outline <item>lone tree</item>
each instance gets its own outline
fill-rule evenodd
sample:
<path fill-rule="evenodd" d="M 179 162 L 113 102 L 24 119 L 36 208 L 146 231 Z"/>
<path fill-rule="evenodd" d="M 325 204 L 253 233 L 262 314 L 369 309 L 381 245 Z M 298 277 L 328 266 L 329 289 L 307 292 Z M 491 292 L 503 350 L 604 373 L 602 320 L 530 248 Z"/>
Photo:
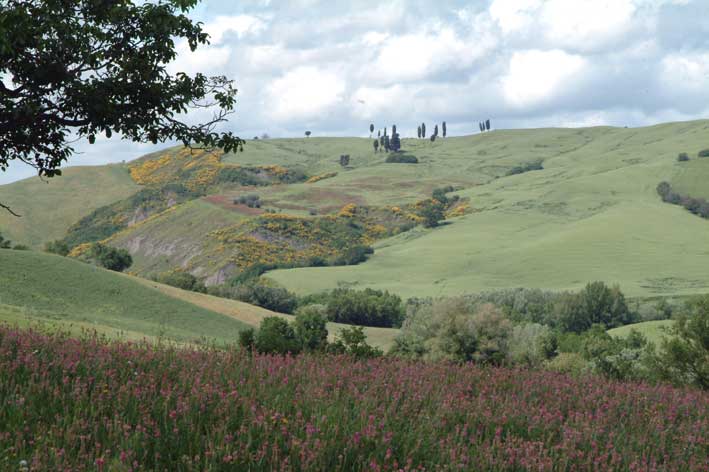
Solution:
<path fill-rule="evenodd" d="M 346 154 L 340 156 L 340 164 L 342 167 L 346 167 L 349 165 L 350 159 L 350 155 Z"/>
<path fill-rule="evenodd" d="M 445 139 L 447 132 L 446 123 L 444 120 L 442 123 L 442 137 L 444 137 Z"/>
<path fill-rule="evenodd" d="M 426 137 L 426 128 L 425 123 L 422 123 L 421 126 L 421 137 L 424 138 Z"/>
<path fill-rule="evenodd" d="M 397 129 L 396 125 L 393 125 L 392 128 L 392 136 L 396 134 L 397 133 Z"/>
<path fill-rule="evenodd" d="M 485 131 L 484 126 L 482 122 L 479 122 L 479 128 L 481 132 L 481 133 Z"/>
<path fill-rule="evenodd" d="M 434 131 L 433 135 L 437 137 L 438 135 L 438 126 L 437 123 L 434 127 Z"/>
<path fill-rule="evenodd" d="M 209 41 L 201 23 L 191 20 L 185 14 L 195 7 L 199 0 L 94 1 L 78 0 L 11 0 L 0 3 L 0 74 L 4 79 L 0 84 L 0 169 L 6 170 L 12 160 L 19 160 L 35 168 L 40 176 L 51 177 L 62 174 L 60 168 L 74 153 L 72 144 L 78 138 L 93 143 L 101 132 L 109 139 L 115 133 L 135 142 L 162 142 L 175 140 L 187 145 L 222 148 L 226 152 L 241 149 L 245 141 L 229 132 L 217 133 L 216 129 L 233 111 L 237 91 L 225 76 L 208 77 L 199 73 L 191 77 L 181 72 L 171 75 L 166 66 L 176 58 L 176 41 L 184 39 L 192 51 Z M 202 124 L 187 124 L 178 118 L 191 108 L 214 108 L 212 119 Z"/>
<path fill-rule="evenodd" d="M 307 130 L 309 131 L 305 131 L 305 135 L 306 137 L 310 137 L 311 133 L 311 131 Z"/>
<path fill-rule="evenodd" d="M 485 128 L 488 132 L 490 129 L 490 121 L 488 118 L 485 122 Z"/>
<path fill-rule="evenodd" d="M 399 134 L 394 131 L 395 127 L 394 128 L 391 139 L 389 143 L 389 148 L 390 146 L 391 151 L 396 152 L 400 151 L 401 147 L 401 143 L 400 139 Z"/>
<path fill-rule="evenodd" d="M 374 125 L 372 124 L 371 123 L 369 128 L 370 130 L 370 137 L 374 130 Z"/>
<path fill-rule="evenodd" d="M 436 138 L 436 134 L 432 134 L 430 137 L 430 141 L 433 142 L 434 142 Z"/>
<path fill-rule="evenodd" d="M 374 139 L 376 140 L 373 141 L 373 145 L 375 153 L 378 152 L 379 144 L 379 140 Z"/>
<path fill-rule="evenodd" d="M 386 135 L 382 138 L 384 138 L 384 146 L 385 152 L 387 152 L 388 153 L 390 149 L 390 137 Z"/>
<path fill-rule="evenodd" d="M 422 130 L 420 124 L 417 129 L 417 137 L 420 139 L 422 136 Z"/>

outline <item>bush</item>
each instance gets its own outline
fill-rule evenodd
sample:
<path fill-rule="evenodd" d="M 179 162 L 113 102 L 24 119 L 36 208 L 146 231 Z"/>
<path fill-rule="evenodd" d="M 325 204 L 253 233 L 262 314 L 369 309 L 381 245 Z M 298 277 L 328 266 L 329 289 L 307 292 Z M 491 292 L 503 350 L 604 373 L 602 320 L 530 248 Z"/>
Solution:
<path fill-rule="evenodd" d="M 647 354 L 647 340 L 637 330 L 632 330 L 627 338 L 610 336 L 602 325 L 595 325 L 584 337 L 582 355 L 588 362 L 593 372 L 617 380 L 639 380 L 648 379 L 650 375 L 645 368 L 646 363 L 645 358 Z"/>
<path fill-rule="evenodd" d="M 437 227 L 441 221 L 445 219 L 445 205 L 438 200 L 428 199 L 421 202 L 416 213 L 424 220 L 423 223 L 424 227 L 429 228 Z"/>
<path fill-rule="evenodd" d="M 251 279 L 242 283 L 234 283 L 233 278 L 229 285 L 225 285 L 217 287 L 210 287 L 209 293 L 213 295 L 237 300 L 259 306 L 266 309 L 282 313 L 292 313 L 297 305 L 297 297 L 293 294 L 285 289 L 280 287 L 273 287 L 264 284 L 257 279 Z"/>
<path fill-rule="evenodd" d="M 45 243 L 44 247 L 44 251 L 47 252 L 60 255 L 65 257 L 70 252 L 70 248 L 67 243 L 62 240 L 56 240 Z"/>
<path fill-rule="evenodd" d="M 82 258 L 109 270 L 121 272 L 128 268 L 132 265 L 132 258 L 130 254 L 127 250 L 107 246 L 100 243 L 93 243 Z"/>
<path fill-rule="evenodd" d="M 367 326 L 390 327 L 400 327 L 404 317 L 404 309 L 400 297 L 385 291 L 367 289 L 360 291 L 349 289 L 336 289 L 328 294 L 326 304 L 328 316 L 331 321 L 342 323 Z"/>
<path fill-rule="evenodd" d="M 318 351 L 324 351 L 327 347 L 327 342 L 328 332 L 326 327 L 327 319 L 325 313 L 324 307 L 316 305 L 311 305 L 302 308 L 297 311 L 293 325 L 296 337 L 300 344 L 302 349 L 307 352 Z"/>
<path fill-rule="evenodd" d="M 417 164 L 419 161 L 415 156 L 406 154 L 396 153 L 392 153 L 386 158 L 385 163 L 398 163 Z"/>
<path fill-rule="evenodd" d="M 256 194 L 249 194 L 245 195 L 237 197 L 239 198 L 234 199 L 234 204 L 240 204 L 248 206 L 250 208 L 260 208 L 261 206 L 260 196 Z"/>
<path fill-rule="evenodd" d="M 253 328 L 249 328 L 244 330 L 239 333 L 239 345 L 243 348 L 249 351 L 253 350 L 255 343 L 255 331 Z"/>
<path fill-rule="evenodd" d="M 366 342 L 366 337 L 362 327 L 357 326 L 353 326 L 348 328 L 343 328 L 340 332 L 334 343 L 328 346 L 328 352 L 332 354 L 344 354 L 353 356 L 360 359 L 367 359 L 382 356 L 383 352 L 379 349 L 371 346 Z"/>
<path fill-rule="evenodd" d="M 332 265 L 355 265 L 367 260 L 369 255 L 373 254 L 374 250 L 369 246 L 361 245 L 357 245 L 346 249 L 342 255 L 333 260 Z M 313 267 L 318 265 L 311 263 Z"/>
<path fill-rule="evenodd" d="M 574 376 L 581 376 L 590 373 L 591 368 L 588 363 L 584 359 L 580 353 L 569 353 L 563 352 L 552 359 L 545 364 L 545 368 L 557 372 L 567 374 Z"/>
<path fill-rule="evenodd" d="M 202 282 L 190 273 L 178 270 L 164 272 L 155 277 L 155 281 L 164 284 L 179 288 L 184 290 L 188 290 L 201 293 L 206 293 L 206 287 Z"/>
<path fill-rule="evenodd" d="M 261 323 L 259 329 L 254 338 L 254 345 L 257 351 L 261 353 L 288 354 L 286 353 L 296 354 L 300 352 L 300 345 L 293 329 L 283 318 L 273 316 L 264 318 Z"/>
<path fill-rule="evenodd" d="M 537 367 L 541 366 L 543 362 L 557 355 L 557 341 L 550 328 L 546 326 L 535 323 L 526 323 L 515 326 L 512 330 L 509 345 L 509 359 L 512 363 L 519 364 L 523 364 L 530 367 Z"/>
<path fill-rule="evenodd" d="M 698 157 L 702 158 L 703 157 L 709 157 L 709 149 L 703 149 L 705 150 L 701 150 L 698 154 Z"/>
<path fill-rule="evenodd" d="M 515 175 L 537 170 L 543 170 L 543 161 L 540 160 L 526 163 L 516 166 L 509 170 L 506 175 L 508 176 Z"/>
<path fill-rule="evenodd" d="M 678 162 L 685 162 L 690 160 L 689 155 L 685 152 L 681 152 L 683 153 L 679 153 L 677 159 Z"/>
<path fill-rule="evenodd" d="M 557 319 L 557 323 L 562 330 L 580 333 L 587 330 L 594 324 L 601 324 L 607 329 L 635 322 L 635 315 L 629 310 L 623 294 L 617 286 L 610 288 L 602 282 L 588 283 L 582 291 L 576 294 L 567 294 L 558 301 L 555 307 Z"/>

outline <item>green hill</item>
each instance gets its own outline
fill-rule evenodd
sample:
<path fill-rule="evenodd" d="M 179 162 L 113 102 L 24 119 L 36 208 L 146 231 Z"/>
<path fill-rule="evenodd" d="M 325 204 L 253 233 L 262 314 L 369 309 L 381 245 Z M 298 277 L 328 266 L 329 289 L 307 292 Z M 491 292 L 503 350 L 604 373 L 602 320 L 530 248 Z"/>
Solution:
<path fill-rule="evenodd" d="M 152 338 L 161 336 L 168 339 L 193 342 L 203 337 L 220 342 L 235 342 L 238 338 L 238 332 L 248 326 L 235 319 L 174 298 L 146 286 L 129 277 L 66 258 L 47 254 L 25 251 L 0 250 L 0 320 L 24 325 L 39 321 L 70 329 L 89 328 L 111 335 L 122 334 L 129 338 Z"/>
<path fill-rule="evenodd" d="M 612 329 L 608 331 L 608 334 L 615 337 L 626 337 L 630 334 L 631 330 L 636 330 L 642 334 L 651 342 L 659 346 L 661 339 L 667 335 L 665 330 L 669 329 L 675 322 L 672 320 L 658 320 L 656 321 L 650 321 L 628 325 Z"/>
<path fill-rule="evenodd" d="M 140 189 L 133 181 L 124 165 L 119 165 L 75 167 L 66 169 L 61 177 L 43 180 L 36 177 L 5 185 L 0 186 L 0 202 L 9 206 L 22 217 L 17 218 L 4 211 L 0 211 L 0 232 L 15 243 L 25 244 L 37 248 L 45 242 L 61 238 L 72 224 L 95 209 L 126 197 Z"/>
<path fill-rule="evenodd" d="M 110 208 L 101 214 L 104 223 L 114 217 L 124 222 L 108 243 L 129 249 L 135 258 L 134 272 L 143 276 L 180 266 L 211 283 L 221 283 L 248 264 L 296 261 L 296 265 L 320 253 L 331 258 L 336 249 L 366 242 L 376 249 L 368 261 L 355 266 L 311 267 L 270 271 L 267 277 L 301 294 L 342 286 L 388 289 L 405 297 L 446 295 L 523 286 L 556 290 L 577 289 L 593 279 L 619 284 L 628 296 L 680 296 L 709 292 L 709 222 L 675 205 L 663 203 L 655 191 L 658 182 L 665 180 L 695 196 L 709 195 L 709 160 L 694 158 L 699 150 L 709 147 L 709 121 L 695 121 L 632 129 L 612 128 L 504 130 L 469 136 L 430 140 L 403 139 L 402 150 L 418 159 L 418 164 L 385 163 L 387 153 L 375 153 L 368 138 L 269 139 L 248 142 L 242 153 L 219 156 L 208 153 L 193 155 L 177 148 L 153 153 L 129 164 L 132 177 L 143 186 L 181 183 L 197 196 L 171 203 L 169 197 L 152 213 L 130 208 L 114 215 Z M 457 214 L 435 230 L 418 227 L 397 234 L 414 204 L 430 197 L 433 189 L 451 185 L 462 202 Z M 348 239 L 337 228 L 314 224 L 318 218 L 337 218 L 345 205 L 354 205 L 370 218 L 350 221 L 364 231 Z M 250 208 L 234 202 L 246 194 L 259 195 L 261 208 Z M 688 152 L 693 160 L 677 163 L 678 152 Z M 350 154 L 350 166 L 340 167 L 339 155 Z M 316 247 L 313 243 L 329 238 L 330 247 Z M 37 235 L 46 232 L 38 216 Z M 12 240 L 23 240 L 5 231 Z"/>

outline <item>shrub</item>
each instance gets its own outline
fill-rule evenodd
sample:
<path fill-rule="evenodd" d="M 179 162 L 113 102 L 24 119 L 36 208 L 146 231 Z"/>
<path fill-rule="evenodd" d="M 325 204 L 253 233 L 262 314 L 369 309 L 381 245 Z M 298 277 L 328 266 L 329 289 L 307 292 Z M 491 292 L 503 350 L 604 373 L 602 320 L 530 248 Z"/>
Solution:
<path fill-rule="evenodd" d="M 513 327 L 509 344 L 509 359 L 512 363 L 519 364 L 523 364 L 532 367 L 537 367 L 541 366 L 543 362 L 553 357 L 557 354 L 557 346 L 556 339 L 551 331 L 549 327 L 535 323 L 524 323 Z"/>
<path fill-rule="evenodd" d="M 677 159 L 678 162 L 685 162 L 690 160 L 689 155 L 685 152 L 681 152 L 683 153 L 679 153 Z"/>
<path fill-rule="evenodd" d="M 275 317 L 267 317 L 262 320 L 259 329 L 254 338 L 254 345 L 257 351 L 261 353 L 288 354 L 286 353 L 296 354 L 300 352 L 300 345 L 293 329 L 283 318 Z"/>
<path fill-rule="evenodd" d="M 698 157 L 709 157 L 709 149 L 706 149 L 702 150 L 698 153 Z"/>
<path fill-rule="evenodd" d="M 593 372 L 617 380 L 637 380 L 648 379 L 651 375 L 644 369 L 645 361 L 647 341 L 637 330 L 632 330 L 627 338 L 610 336 L 602 325 L 595 325 L 584 337 L 582 355 L 588 362 Z"/>
<path fill-rule="evenodd" d="M 12 247 L 13 250 L 21 250 L 26 251 L 30 249 L 29 246 L 22 244 L 17 244 Z"/>
<path fill-rule="evenodd" d="M 107 246 L 100 243 L 91 243 L 87 251 L 80 255 L 80 259 L 90 262 L 110 270 L 121 272 L 128 268 L 132 265 L 132 258 L 130 254 L 127 250 Z"/>
<path fill-rule="evenodd" d="M 234 200 L 234 204 L 240 204 L 248 206 L 250 208 L 261 208 L 260 196 L 256 194 L 248 194 L 246 195 L 242 195 L 235 199 Z"/>
<path fill-rule="evenodd" d="M 243 348 L 249 351 L 253 350 L 255 343 L 255 331 L 253 328 L 249 328 L 244 330 L 239 333 L 239 345 Z"/>
<path fill-rule="evenodd" d="M 552 359 L 545 364 L 545 368 L 557 372 L 571 375 L 577 377 L 590 373 L 591 368 L 580 353 L 571 353 L 563 352 Z"/>
<path fill-rule="evenodd" d="M 44 251 L 47 252 L 60 255 L 65 257 L 70 252 L 70 248 L 67 243 L 62 240 L 56 240 L 45 243 L 44 247 Z"/>
<path fill-rule="evenodd" d="M 316 305 L 311 305 L 298 310 L 293 324 L 295 335 L 303 350 L 307 352 L 326 350 L 327 342 L 328 332 L 326 327 L 327 319 L 325 313 L 324 307 Z"/>
<path fill-rule="evenodd" d="M 334 354 L 345 354 L 353 356 L 360 359 L 367 359 L 382 356 L 383 352 L 379 349 L 371 346 L 366 342 L 366 336 L 363 331 L 363 328 L 359 326 L 351 326 L 353 327 L 343 328 L 338 335 L 334 343 L 328 346 L 328 352 Z"/>
<path fill-rule="evenodd" d="M 372 247 L 363 245 L 357 245 L 352 247 L 345 249 L 342 255 L 341 255 L 333 260 L 332 265 L 355 265 L 364 262 L 368 259 L 368 256 L 374 253 L 374 249 Z"/>
<path fill-rule="evenodd" d="M 610 288 L 602 282 L 588 283 L 582 291 L 576 294 L 569 294 L 562 297 L 555 307 L 558 325 L 565 331 L 582 332 L 588 329 L 594 324 L 602 324 L 606 329 L 631 323 L 635 321 L 635 315 L 629 310 L 623 294 L 617 286 Z"/>
<path fill-rule="evenodd" d="M 238 300 L 265 308 L 269 310 L 284 313 L 292 313 L 297 305 L 297 297 L 293 294 L 284 288 L 268 286 L 257 279 L 251 278 L 243 282 L 232 279 L 229 284 L 216 287 L 210 287 L 209 293 L 218 296 Z"/>
<path fill-rule="evenodd" d="M 155 278 L 155 281 L 185 290 L 195 291 L 201 293 L 206 293 L 206 287 L 202 282 L 190 273 L 178 270 L 174 270 L 161 273 Z"/>
<path fill-rule="evenodd" d="M 419 161 L 415 156 L 406 154 L 396 153 L 392 153 L 386 158 L 385 163 L 400 163 L 417 164 Z"/>
<path fill-rule="evenodd" d="M 543 170 L 543 161 L 540 160 L 526 163 L 516 166 L 509 170 L 506 175 L 508 176 L 515 175 L 537 170 Z"/>
<path fill-rule="evenodd" d="M 429 199 L 423 201 L 418 208 L 417 213 L 423 220 L 424 227 L 429 228 L 437 227 L 441 221 L 445 219 L 445 205 L 437 200 Z"/>
<path fill-rule="evenodd" d="M 391 327 L 401 326 L 404 316 L 404 310 L 401 298 L 388 292 L 370 289 L 359 291 L 341 288 L 331 291 L 327 297 L 327 311 L 329 319 L 335 322 L 367 326 Z"/>

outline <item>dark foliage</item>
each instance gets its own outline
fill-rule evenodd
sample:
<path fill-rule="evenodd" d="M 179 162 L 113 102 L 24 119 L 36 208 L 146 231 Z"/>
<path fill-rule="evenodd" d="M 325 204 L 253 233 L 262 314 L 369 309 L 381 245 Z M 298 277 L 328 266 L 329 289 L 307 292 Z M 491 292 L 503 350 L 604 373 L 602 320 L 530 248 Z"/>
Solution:
<path fill-rule="evenodd" d="M 265 317 L 261 323 L 259 329 L 256 333 L 254 339 L 254 346 L 259 353 L 294 354 L 300 353 L 301 345 L 296 337 L 294 329 L 289 325 L 287 321 L 279 317 Z"/>
<path fill-rule="evenodd" d="M 685 162 L 690 160 L 689 156 L 686 152 L 682 152 L 678 154 L 677 161 L 680 162 Z"/>
<path fill-rule="evenodd" d="M 516 166 L 509 170 L 506 175 L 508 176 L 520 174 L 531 171 L 543 170 L 543 161 L 538 160 L 530 162 L 520 165 Z"/>
<path fill-rule="evenodd" d="M 235 204 L 240 204 L 245 205 L 250 208 L 261 208 L 260 196 L 256 194 L 245 194 L 247 195 L 242 195 L 233 200 Z"/>
<path fill-rule="evenodd" d="M 93 243 L 85 254 L 81 255 L 81 259 L 93 263 L 109 270 L 121 272 L 128 268 L 132 265 L 132 258 L 130 254 L 127 250 L 120 248 L 116 248 L 99 243 Z"/>
<path fill-rule="evenodd" d="M 400 297 L 385 291 L 366 289 L 362 291 L 340 288 L 327 293 L 326 311 L 330 320 L 336 322 L 368 326 L 393 327 L 400 326 L 404 317 L 404 308 Z"/>
<path fill-rule="evenodd" d="M 702 158 L 703 157 L 709 157 L 709 149 L 705 149 L 700 151 L 699 150 L 698 157 Z"/>
<path fill-rule="evenodd" d="M 190 273 L 178 270 L 174 270 L 161 273 L 156 276 L 154 281 L 185 290 L 201 293 L 206 293 L 206 287 L 200 280 Z"/>
<path fill-rule="evenodd" d="M 671 186 L 668 182 L 664 181 L 657 185 L 657 192 L 661 197 L 664 202 L 682 206 L 692 213 L 706 219 L 709 219 L 709 202 L 703 198 L 695 198 L 674 192 Z"/>
<path fill-rule="evenodd" d="M 236 90 L 228 78 L 168 73 L 167 66 L 175 59 L 177 40 L 185 39 L 191 50 L 209 42 L 202 24 L 189 19 L 184 13 L 195 6 L 195 0 L 174 0 L 135 2 L 110 2 L 75 0 L 55 1 L 13 0 L 0 6 L 1 37 L 0 42 L 0 74 L 13 80 L 0 83 L 0 169 L 6 169 L 11 161 L 17 159 L 36 168 L 39 174 L 48 177 L 61 174 L 60 168 L 74 152 L 70 140 L 75 135 L 93 144 L 100 133 L 109 138 L 115 133 L 135 142 L 159 142 L 172 141 L 221 148 L 228 152 L 240 148 L 244 141 L 228 133 L 217 134 L 214 127 L 225 121 L 235 105 Z M 177 116 L 190 108 L 212 106 L 218 111 L 206 124 L 193 125 L 180 122 Z"/>
<path fill-rule="evenodd" d="M 415 164 L 419 162 L 415 156 L 407 154 L 395 153 L 397 154 L 392 154 L 387 157 L 385 161 L 387 163 L 400 163 Z"/>

